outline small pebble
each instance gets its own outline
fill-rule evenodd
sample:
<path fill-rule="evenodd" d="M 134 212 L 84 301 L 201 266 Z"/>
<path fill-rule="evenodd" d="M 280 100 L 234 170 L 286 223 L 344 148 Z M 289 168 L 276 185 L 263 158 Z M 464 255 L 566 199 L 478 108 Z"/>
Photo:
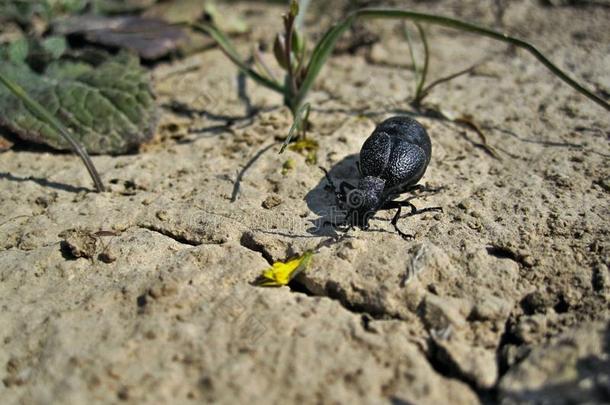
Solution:
<path fill-rule="evenodd" d="M 266 209 L 271 209 L 281 204 L 283 201 L 280 196 L 273 194 L 269 195 L 264 201 L 263 200 L 262 207 Z"/>

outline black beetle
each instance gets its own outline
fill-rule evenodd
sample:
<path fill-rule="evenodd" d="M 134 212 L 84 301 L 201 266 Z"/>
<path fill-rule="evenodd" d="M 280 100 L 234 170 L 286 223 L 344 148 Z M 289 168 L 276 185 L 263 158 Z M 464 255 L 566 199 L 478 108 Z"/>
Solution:
<path fill-rule="evenodd" d="M 405 116 L 396 116 L 387 119 L 378 125 L 363 145 L 360 152 L 360 160 L 358 166 L 360 177 L 357 187 L 343 181 L 337 190 L 327 171 L 323 169 L 340 205 L 347 209 L 347 215 L 342 225 L 347 225 L 351 228 L 357 226 L 366 230 L 370 219 L 377 211 L 397 208 L 397 211 L 391 222 L 398 233 L 404 238 L 413 237 L 399 230 L 397 224 L 402 207 L 410 207 L 411 211 L 408 216 L 430 211 L 442 211 L 442 207 L 431 207 L 418 210 L 410 201 L 414 196 L 400 202 L 395 200 L 401 193 L 419 191 L 437 191 L 417 184 L 424 174 L 431 157 L 431 142 L 426 130 L 415 120 Z"/>

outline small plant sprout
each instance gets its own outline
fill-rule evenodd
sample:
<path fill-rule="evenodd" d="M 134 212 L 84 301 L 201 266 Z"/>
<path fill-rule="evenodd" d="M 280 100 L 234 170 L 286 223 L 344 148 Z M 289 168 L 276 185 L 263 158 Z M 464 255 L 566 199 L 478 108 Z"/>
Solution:
<path fill-rule="evenodd" d="M 301 272 L 307 269 L 313 256 L 313 251 L 306 251 L 304 254 L 287 262 L 275 262 L 271 267 L 266 270 L 255 280 L 254 284 L 261 286 L 276 287 L 287 285 Z"/>
<path fill-rule="evenodd" d="M 306 40 L 298 30 L 296 22 L 303 18 L 299 14 L 299 1 L 292 0 L 288 11 L 283 18 L 283 32 L 276 36 L 273 49 L 276 60 L 285 73 L 284 81 L 277 80 L 255 53 L 255 68 L 250 67 L 239 55 L 226 35 L 212 23 L 195 23 L 189 24 L 193 29 L 207 33 L 216 41 L 224 53 L 244 73 L 258 83 L 283 95 L 284 103 L 292 112 L 295 123 L 292 127 L 286 143 L 299 131 L 297 139 L 304 137 L 309 109 L 305 101 L 319 74 L 342 34 L 349 29 L 357 19 L 393 19 L 415 22 L 425 48 L 427 44 L 421 23 L 432 24 L 480 35 L 524 49 L 530 53 L 556 76 L 579 92 L 605 109 L 610 111 L 610 104 L 599 96 L 584 87 L 550 61 L 534 46 L 527 42 L 500 32 L 471 23 L 448 17 L 405 10 L 386 8 L 364 8 L 353 11 L 326 32 L 311 51 L 308 50 Z M 426 81 L 428 53 L 426 48 L 423 68 L 417 72 L 415 105 L 421 102 L 430 89 L 441 82 L 449 80 L 455 76 L 441 79 L 426 86 Z M 467 73 L 459 71 L 456 75 Z"/>
<path fill-rule="evenodd" d="M 250 68 L 240 57 L 226 35 L 211 23 L 193 23 L 189 25 L 196 30 L 202 31 L 210 35 L 218 44 L 225 54 L 230 59 L 246 74 L 255 81 L 262 85 L 283 95 L 285 105 L 289 107 L 293 115 L 296 115 L 308 90 L 304 88 L 310 66 L 307 62 L 307 48 L 304 37 L 298 31 L 296 27 L 296 21 L 299 14 L 299 4 L 298 0 L 293 0 L 290 4 L 289 11 L 283 15 L 283 32 L 277 34 L 273 44 L 273 52 L 277 63 L 285 72 L 284 80 L 280 82 L 261 59 L 258 51 L 254 52 L 254 59 L 257 70 Z"/>

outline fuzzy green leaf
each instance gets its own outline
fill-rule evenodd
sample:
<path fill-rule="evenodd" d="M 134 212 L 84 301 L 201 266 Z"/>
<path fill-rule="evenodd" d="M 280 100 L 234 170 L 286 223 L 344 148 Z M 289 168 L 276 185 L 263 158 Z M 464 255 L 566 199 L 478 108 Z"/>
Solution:
<path fill-rule="evenodd" d="M 32 0 L 28 1 L 18 0 L 0 0 L 0 22 L 12 21 L 16 21 L 22 24 L 29 24 L 35 15 L 40 16 L 44 19 L 48 18 L 51 14 L 51 10 L 46 0 Z"/>
<path fill-rule="evenodd" d="M 29 41 L 23 37 L 9 44 L 6 48 L 6 55 L 10 61 L 16 64 L 20 64 L 24 63 L 30 51 Z"/>
<path fill-rule="evenodd" d="M 152 137 L 156 122 L 156 108 L 147 72 L 142 68 L 135 57 L 122 54 L 94 67 L 80 64 L 77 69 L 71 62 L 60 65 L 52 65 L 44 76 L 31 71 L 27 66 L 3 62 L 0 66 L 0 73 L 19 85 L 36 101 L 42 105 L 66 127 L 70 130 L 71 135 L 92 154 L 119 154 L 128 152 Z M 42 120 L 4 86 L 0 86 L 0 125 L 12 131 L 22 138 L 33 142 L 44 143 L 56 149 L 67 150 L 71 147 L 56 130 L 46 122 Z"/>

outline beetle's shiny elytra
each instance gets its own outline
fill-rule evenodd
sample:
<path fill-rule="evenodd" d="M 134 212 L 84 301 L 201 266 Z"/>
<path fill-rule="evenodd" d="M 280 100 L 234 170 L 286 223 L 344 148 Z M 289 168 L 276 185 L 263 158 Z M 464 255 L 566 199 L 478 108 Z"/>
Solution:
<path fill-rule="evenodd" d="M 388 119 L 379 124 L 369 138 L 365 141 L 360 152 L 360 159 L 361 177 L 369 176 L 384 180 L 384 192 L 392 191 L 398 194 L 416 184 L 423 176 L 430 161 L 431 155 L 431 141 L 424 127 L 416 121 L 408 117 L 402 116 L 396 116 Z"/>
<path fill-rule="evenodd" d="M 432 148 L 430 139 L 424 127 L 412 118 L 404 116 L 396 116 L 388 119 L 379 124 L 363 145 L 360 152 L 360 177 L 357 188 L 346 182 L 342 182 L 336 195 L 338 200 L 347 210 L 346 224 L 351 227 L 356 226 L 366 229 L 370 219 L 376 211 L 397 208 L 397 212 L 392 223 L 401 236 L 405 237 L 409 236 L 398 230 L 397 225 L 401 207 L 411 207 L 411 214 L 429 211 L 440 211 L 439 207 L 428 208 L 418 211 L 409 200 L 401 201 L 394 201 L 400 194 L 417 189 L 424 189 L 416 184 L 423 176 L 430 161 Z M 327 176 L 332 186 L 332 180 Z"/>

